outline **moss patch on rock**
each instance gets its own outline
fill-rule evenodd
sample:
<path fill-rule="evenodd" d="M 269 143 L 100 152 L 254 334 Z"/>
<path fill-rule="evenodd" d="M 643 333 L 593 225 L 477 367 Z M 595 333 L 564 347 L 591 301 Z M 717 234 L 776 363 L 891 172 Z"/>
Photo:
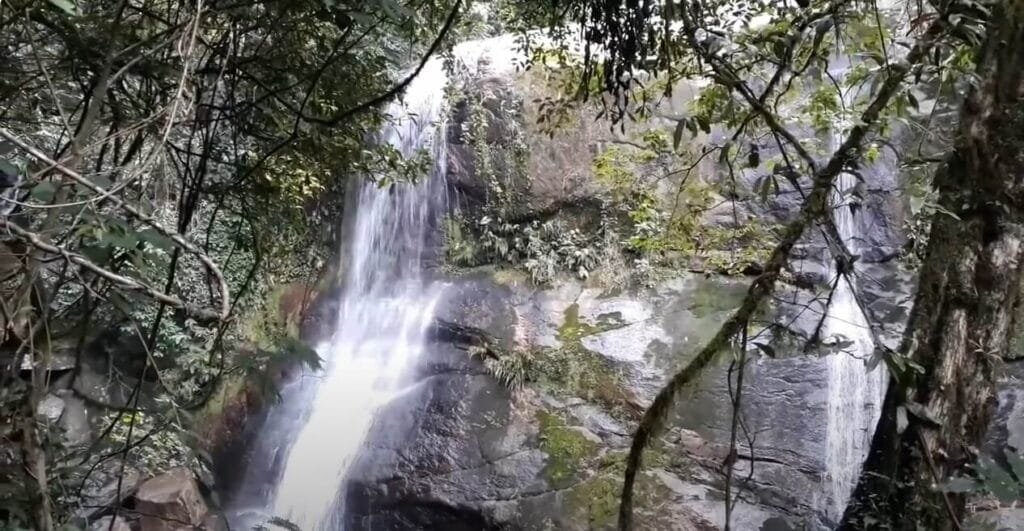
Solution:
<path fill-rule="evenodd" d="M 570 484 L 580 475 L 580 471 L 586 468 L 588 461 L 595 456 L 598 450 L 598 445 L 586 437 L 578 430 L 567 425 L 565 421 L 557 415 L 547 411 L 542 410 L 536 413 L 540 427 L 540 448 L 547 454 L 548 458 L 545 474 L 553 486 L 557 488 L 562 488 Z"/>
<path fill-rule="evenodd" d="M 582 482 L 570 490 L 567 500 L 567 508 L 574 519 L 587 522 L 587 529 L 614 529 L 617 521 L 623 478 L 622 472 L 617 470 L 603 472 Z M 636 512 L 638 516 L 638 529 L 669 529 L 673 519 L 672 514 L 657 510 L 671 494 L 669 490 L 660 480 L 644 473 L 638 475 L 635 487 Z"/>
<path fill-rule="evenodd" d="M 638 411 L 636 396 L 623 384 L 623 374 L 611 361 L 585 348 L 582 343 L 583 338 L 620 327 L 622 323 L 610 317 L 595 323 L 588 323 L 580 318 L 578 304 L 572 304 L 565 310 L 563 323 L 556 334 L 561 346 L 557 348 L 542 349 L 534 353 L 532 361 L 533 378 L 557 393 L 565 393 L 597 403 L 615 415 L 633 417 Z"/>

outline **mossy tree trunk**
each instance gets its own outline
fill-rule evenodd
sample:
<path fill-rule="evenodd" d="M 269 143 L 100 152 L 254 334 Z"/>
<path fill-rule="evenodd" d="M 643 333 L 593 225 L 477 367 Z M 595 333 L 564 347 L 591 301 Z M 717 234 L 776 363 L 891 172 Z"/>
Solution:
<path fill-rule="evenodd" d="M 966 472 L 966 466 L 973 461 L 989 423 L 998 361 L 1007 348 L 1018 299 L 1024 243 L 1024 41 L 1024 0 L 1004 0 L 995 7 L 987 40 L 978 57 L 978 82 L 964 103 L 955 151 L 936 177 L 941 206 L 950 213 L 938 213 L 933 220 L 927 255 L 919 275 L 919 290 L 900 352 L 924 369 L 894 372 L 869 455 L 840 529 L 946 530 L 959 528 L 965 514 L 965 496 L 935 488 L 950 477 Z"/>

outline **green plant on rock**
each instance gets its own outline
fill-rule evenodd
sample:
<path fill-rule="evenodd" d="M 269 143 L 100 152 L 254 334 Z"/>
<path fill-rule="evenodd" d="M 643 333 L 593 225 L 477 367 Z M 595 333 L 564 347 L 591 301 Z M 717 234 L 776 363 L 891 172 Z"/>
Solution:
<path fill-rule="evenodd" d="M 700 239 L 700 253 L 709 269 L 724 272 L 731 275 L 739 274 L 752 266 L 759 266 L 767 261 L 776 238 L 774 228 L 760 223 L 752 222 L 733 228 L 713 227 L 702 232 Z"/>
<path fill-rule="evenodd" d="M 472 237 L 466 233 L 469 231 L 465 228 L 465 221 L 458 214 L 445 216 L 443 220 L 444 251 L 447 262 L 456 266 L 474 266 L 479 258 L 480 250 Z"/>
<path fill-rule="evenodd" d="M 517 391 L 523 388 L 526 383 L 536 379 L 533 353 L 526 350 L 514 350 L 510 352 L 504 352 L 496 355 L 488 349 L 480 347 L 472 347 L 469 354 L 481 360 L 486 371 L 505 387 L 512 391 Z"/>
<path fill-rule="evenodd" d="M 587 465 L 587 461 L 597 453 L 598 447 L 596 443 L 588 439 L 578 430 L 568 426 L 564 420 L 556 414 L 542 410 L 537 412 L 537 417 L 540 427 L 540 447 L 548 456 L 545 474 L 555 487 L 563 487 L 571 482 Z"/>
<path fill-rule="evenodd" d="M 632 233 L 626 243 L 626 248 L 630 251 L 641 255 L 665 250 L 666 244 L 665 232 L 667 228 L 666 224 L 670 215 L 658 208 L 657 199 L 648 192 L 641 191 L 635 193 L 628 215 L 632 225 Z"/>
<path fill-rule="evenodd" d="M 591 166 L 596 181 L 608 189 L 614 201 L 624 201 L 628 199 L 638 179 L 630 167 L 634 162 L 633 157 L 622 148 L 617 146 L 611 146 L 593 157 Z"/>
<path fill-rule="evenodd" d="M 1024 455 L 1015 451 L 1005 451 L 1004 456 L 1005 465 L 999 463 L 990 456 L 982 456 L 971 466 L 974 476 L 960 476 L 952 478 L 937 487 L 943 492 L 963 494 L 985 494 L 992 495 L 1004 504 L 1012 504 L 1024 497 Z"/>
<path fill-rule="evenodd" d="M 578 229 L 566 230 L 558 221 L 550 220 L 545 222 L 511 223 L 484 215 L 471 228 L 454 220 L 446 231 L 446 255 L 450 263 L 470 266 L 485 263 L 505 263 L 523 267 L 530 275 L 532 281 L 537 284 L 551 283 L 560 273 L 568 273 L 585 280 L 598 265 L 597 235 L 588 234 Z M 476 233 L 475 237 L 466 238 L 465 233 Z"/>

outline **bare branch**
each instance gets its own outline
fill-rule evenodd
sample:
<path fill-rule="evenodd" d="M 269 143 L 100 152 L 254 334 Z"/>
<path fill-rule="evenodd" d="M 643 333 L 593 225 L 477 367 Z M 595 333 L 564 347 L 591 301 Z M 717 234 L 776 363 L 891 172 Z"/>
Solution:
<path fill-rule="evenodd" d="M 53 160 L 45 154 L 4 129 L 0 129 L 0 136 L 22 149 L 37 159 L 51 166 L 57 171 L 83 186 L 101 195 L 103 199 L 110 202 L 116 207 L 126 212 L 132 217 L 151 227 L 183 249 L 197 257 L 215 279 L 219 288 L 220 310 L 215 319 L 220 320 L 228 320 L 230 307 L 228 286 L 222 272 L 209 256 L 178 233 L 165 228 L 152 218 L 133 207 L 78 173 Z M 177 308 L 185 309 L 185 304 L 177 299 L 155 291 L 152 294 L 158 294 L 169 299 L 155 298 Z M 66 250 L 48 251 L 64 255 Z M 4 226 L 17 226 L 5 221 Z M 35 247 L 43 248 L 29 240 Z M 96 268 L 103 270 L 93 264 Z M 79 257 L 87 262 L 83 257 Z"/>

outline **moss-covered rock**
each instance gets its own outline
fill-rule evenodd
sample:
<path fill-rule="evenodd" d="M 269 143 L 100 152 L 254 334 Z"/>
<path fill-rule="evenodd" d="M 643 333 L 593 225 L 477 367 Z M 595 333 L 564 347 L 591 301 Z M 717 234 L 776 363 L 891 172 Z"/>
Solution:
<path fill-rule="evenodd" d="M 567 425 L 564 419 L 551 412 L 541 410 L 536 413 L 540 429 L 539 434 L 540 448 L 548 456 L 545 475 L 554 488 L 562 488 L 575 482 L 579 477 L 583 476 L 590 461 L 596 454 L 599 448 L 599 442 L 587 437 L 581 430 Z"/>
<path fill-rule="evenodd" d="M 587 337 L 614 329 L 622 325 L 614 317 L 608 316 L 594 324 L 580 319 L 578 304 L 574 303 L 566 307 L 562 324 L 559 328 L 556 337 L 561 346 L 536 350 L 533 361 L 535 379 L 548 387 L 553 393 L 566 394 L 592 401 L 617 414 L 632 417 L 640 411 L 635 395 L 625 384 L 621 368 L 616 366 L 614 362 L 585 348 L 582 340 Z"/>

